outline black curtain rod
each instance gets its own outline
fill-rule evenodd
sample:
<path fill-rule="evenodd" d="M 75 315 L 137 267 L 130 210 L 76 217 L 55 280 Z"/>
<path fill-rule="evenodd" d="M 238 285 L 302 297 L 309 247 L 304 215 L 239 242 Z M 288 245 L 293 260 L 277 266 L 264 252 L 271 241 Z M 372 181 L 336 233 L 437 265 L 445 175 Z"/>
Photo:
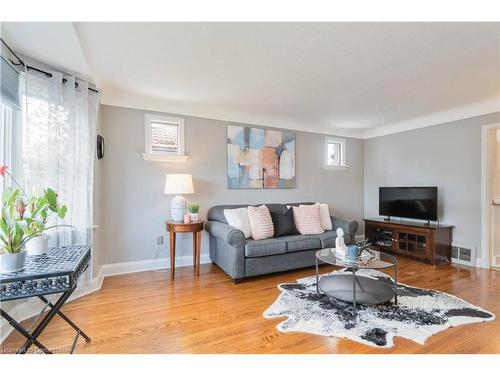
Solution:
<path fill-rule="evenodd" d="M 28 65 L 25 65 L 26 69 L 29 70 L 33 70 L 43 74 L 47 76 L 48 78 L 52 78 L 52 73 L 41 70 Z M 95 89 L 88 87 L 88 90 L 97 93 L 99 93 L 99 91 Z M 63 81 L 62 79 L 63 84 L 67 83 L 67 79 L 63 78 Z M 75 87 L 78 88 L 79 86 L 77 82 L 75 82 Z M 18 64 L 16 65 L 21 65 L 19 64 Z"/>
<path fill-rule="evenodd" d="M 11 63 L 15 66 L 20 66 L 20 65 L 24 66 L 26 70 L 32 70 L 36 71 L 45 75 L 49 78 L 52 78 L 52 73 L 30 66 L 24 63 L 24 61 L 20 58 L 17 55 L 7 44 L 1 37 L 0 40 L 6 47 L 10 52 L 18 61 L 17 63 L 9 59 Z M 89 87 L 88 90 L 97 93 L 99 93 L 99 91 L 95 89 Z M 64 85 L 67 81 L 64 77 L 63 79 L 63 83 Z M 75 83 L 75 87 L 78 87 L 78 83 L 76 81 Z"/>

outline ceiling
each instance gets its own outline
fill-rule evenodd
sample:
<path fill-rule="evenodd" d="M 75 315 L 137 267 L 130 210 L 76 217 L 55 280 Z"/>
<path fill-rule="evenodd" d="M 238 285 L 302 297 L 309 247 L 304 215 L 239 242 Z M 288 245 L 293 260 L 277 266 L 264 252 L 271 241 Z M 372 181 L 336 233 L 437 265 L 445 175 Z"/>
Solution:
<path fill-rule="evenodd" d="M 22 55 L 34 58 L 41 62 L 63 70 L 68 73 L 73 73 L 83 78 L 91 78 L 91 73 L 87 64 L 81 47 L 73 26 L 71 22 L 3 22 L 1 25 L 1 37 L 18 53 Z"/>
<path fill-rule="evenodd" d="M 3 24 L 2 29 L 15 48 L 33 57 L 91 77 L 102 91 L 102 103 L 106 104 L 300 130 L 365 138 L 499 111 L 500 85 L 500 23 L 104 23 Z M 64 28 L 63 35 L 54 31 L 56 27 Z M 43 34 L 43 26 L 52 31 Z"/>

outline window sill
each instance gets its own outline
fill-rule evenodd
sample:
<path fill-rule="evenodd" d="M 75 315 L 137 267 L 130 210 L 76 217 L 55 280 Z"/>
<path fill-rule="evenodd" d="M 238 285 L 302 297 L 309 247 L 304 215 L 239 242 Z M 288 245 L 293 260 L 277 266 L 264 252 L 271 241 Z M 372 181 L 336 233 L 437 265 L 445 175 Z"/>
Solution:
<path fill-rule="evenodd" d="M 347 165 L 336 166 L 332 165 L 324 165 L 325 170 L 326 169 L 333 170 L 346 170 L 350 167 Z"/>
<path fill-rule="evenodd" d="M 143 153 L 142 155 L 144 160 L 149 161 L 159 161 L 168 162 L 185 163 L 189 157 L 190 156 L 182 155 L 167 155 L 157 154 L 147 153 Z"/>

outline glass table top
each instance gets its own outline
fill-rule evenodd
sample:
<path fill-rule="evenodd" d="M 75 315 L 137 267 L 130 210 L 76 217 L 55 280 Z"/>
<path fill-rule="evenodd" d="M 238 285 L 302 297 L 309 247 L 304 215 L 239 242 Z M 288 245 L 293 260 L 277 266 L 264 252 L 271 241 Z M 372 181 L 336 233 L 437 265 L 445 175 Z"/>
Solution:
<path fill-rule="evenodd" d="M 397 259 L 393 256 L 379 251 L 374 249 L 370 250 L 375 254 L 375 258 L 371 259 L 367 261 L 359 261 L 361 260 L 352 261 L 348 259 L 342 259 L 335 256 L 334 252 L 335 248 L 326 248 L 320 250 L 316 252 L 317 259 L 323 262 L 334 266 L 341 267 L 348 267 L 360 269 L 383 269 L 393 267 L 397 264 Z"/>

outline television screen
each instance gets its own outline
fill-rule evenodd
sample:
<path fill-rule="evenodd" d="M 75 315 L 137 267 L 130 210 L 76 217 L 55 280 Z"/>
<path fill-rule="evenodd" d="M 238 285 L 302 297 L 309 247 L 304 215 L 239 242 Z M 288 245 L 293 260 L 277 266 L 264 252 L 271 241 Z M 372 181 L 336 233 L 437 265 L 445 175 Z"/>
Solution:
<path fill-rule="evenodd" d="M 384 216 L 390 216 L 428 220 L 437 220 L 437 187 L 379 187 L 379 215 Z"/>

